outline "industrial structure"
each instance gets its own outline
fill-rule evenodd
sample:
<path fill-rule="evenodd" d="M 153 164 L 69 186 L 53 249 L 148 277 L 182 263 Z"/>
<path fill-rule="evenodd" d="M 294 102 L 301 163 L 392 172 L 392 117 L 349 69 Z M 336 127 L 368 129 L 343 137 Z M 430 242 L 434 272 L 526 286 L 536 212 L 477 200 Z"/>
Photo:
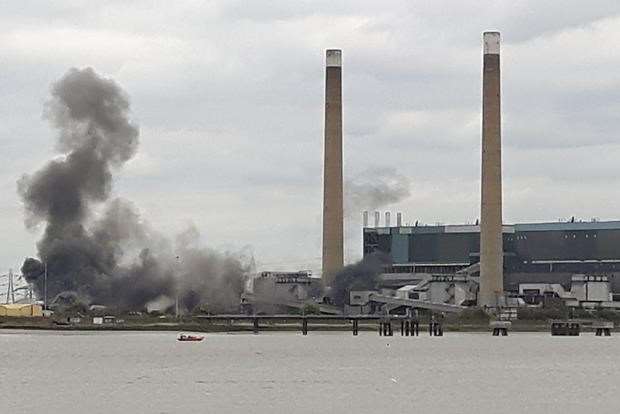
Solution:
<path fill-rule="evenodd" d="M 509 296 L 539 297 L 547 295 L 589 303 L 610 301 L 620 298 L 620 221 L 579 221 L 572 219 L 562 222 L 504 225 L 502 231 L 503 283 L 501 287 Z M 445 301 L 458 304 L 476 301 L 476 284 L 482 285 L 481 274 L 481 225 L 419 225 L 392 227 L 364 227 L 363 244 L 364 256 L 379 251 L 389 255 L 391 262 L 383 268 L 382 283 L 384 287 L 394 290 L 409 286 L 417 299 L 423 291 L 425 299 L 436 301 Z M 433 283 L 444 287 L 434 292 L 431 287 Z"/>
<path fill-rule="evenodd" d="M 16 274 L 10 269 L 8 273 L 0 276 L 0 303 L 12 304 L 21 303 L 33 303 L 33 297 L 32 286 L 29 286 L 25 281 L 22 275 Z"/>
<path fill-rule="evenodd" d="M 483 32 L 481 169 L 480 218 L 475 225 L 429 226 L 403 226 L 402 215 L 398 212 L 395 227 L 391 226 L 391 213 L 385 212 L 384 226 L 380 226 L 381 212 L 374 212 L 374 227 L 369 227 L 369 212 L 363 212 L 363 256 L 378 252 L 386 253 L 392 260 L 383 270 L 379 291 L 352 291 L 349 304 L 362 312 L 374 311 L 367 307 L 380 306 L 383 312 L 391 307 L 406 306 L 424 308 L 420 303 L 439 311 L 438 305 L 498 307 L 525 305 L 525 301 L 536 303 L 548 296 L 559 298 L 571 306 L 616 306 L 620 297 L 620 238 L 620 222 L 578 221 L 503 225 L 502 209 L 501 65 L 500 58 L 500 32 Z M 327 67 L 325 130 L 325 161 L 323 241 L 323 277 L 328 287 L 336 270 L 342 267 L 342 148 L 341 51 L 327 50 Z M 449 307 L 441 311 L 459 310 Z"/>
<path fill-rule="evenodd" d="M 334 276 L 344 266 L 343 205 L 343 172 L 342 117 L 342 50 L 331 49 L 326 51 L 325 115 L 324 158 L 324 188 L 323 211 L 323 238 L 322 261 L 322 277 L 325 285 L 330 286 Z"/>
<path fill-rule="evenodd" d="M 503 279 L 502 248 L 502 184 L 501 161 L 501 84 L 500 61 L 500 34 L 496 32 L 484 32 L 483 38 L 482 144 L 481 187 L 480 244 L 480 291 L 478 297 L 478 306 L 497 306 L 500 302 L 503 295 L 502 288 Z"/>
<path fill-rule="evenodd" d="M 386 254 L 390 260 L 385 263 L 376 290 L 351 291 L 345 314 L 362 313 L 388 314 L 397 309 L 408 318 L 414 317 L 418 310 L 440 313 L 461 312 L 466 306 L 507 307 L 539 303 L 547 298 L 559 298 L 570 306 L 620 307 L 620 238 L 620 221 L 571 221 L 504 225 L 502 216 L 501 84 L 500 55 L 500 33 L 484 32 L 483 38 L 480 222 L 475 224 L 457 225 L 404 225 L 401 212 L 397 212 L 393 227 L 391 212 L 385 212 L 384 226 L 380 226 L 381 212 L 374 211 L 374 227 L 369 225 L 369 211 L 363 212 L 363 257 L 379 252 Z M 309 271 L 279 272 L 263 272 L 253 279 L 251 288 L 242 296 L 241 313 L 253 315 L 298 310 L 305 320 L 308 308 L 326 314 L 342 314 L 342 308 L 334 306 L 325 287 L 334 287 L 334 278 L 344 266 L 342 73 L 342 50 L 330 49 L 326 50 L 322 254 L 322 278 L 314 278 Z M 47 293 L 44 294 L 44 307 L 32 304 L 32 292 L 30 288 L 30 305 L 0 305 L 0 315 L 40 316 L 47 307 Z M 7 277 L 7 301 L 15 302 L 12 271 Z"/>
<path fill-rule="evenodd" d="M 243 295 L 241 307 L 243 313 L 272 313 L 285 312 L 295 309 L 303 313 L 305 308 L 314 306 L 319 308 L 322 313 L 332 314 L 339 313 L 339 310 L 324 301 L 321 279 L 313 277 L 310 270 L 288 272 L 280 271 L 262 271 L 252 281 L 251 289 Z"/>

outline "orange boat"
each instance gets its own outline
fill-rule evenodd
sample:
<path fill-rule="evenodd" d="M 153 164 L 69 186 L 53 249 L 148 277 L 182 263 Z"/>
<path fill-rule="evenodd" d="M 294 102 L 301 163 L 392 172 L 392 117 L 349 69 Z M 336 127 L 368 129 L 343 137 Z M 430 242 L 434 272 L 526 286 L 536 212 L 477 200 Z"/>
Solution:
<path fill-rule="evenodd" d="M 177 340 L 180 341 L 202 341 L 204 338 L 204 336 L 193 335 L 181 333 L 177 336 Z"/>

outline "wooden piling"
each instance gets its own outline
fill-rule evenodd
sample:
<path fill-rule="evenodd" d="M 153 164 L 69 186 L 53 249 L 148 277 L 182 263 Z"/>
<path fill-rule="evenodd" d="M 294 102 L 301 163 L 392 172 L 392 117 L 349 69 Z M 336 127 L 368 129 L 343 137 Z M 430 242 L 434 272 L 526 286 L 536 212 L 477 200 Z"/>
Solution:
<path fill-rule="evenodd" d="M 492 330 L 492 335 L 495 336 L 507 336 L 508 334 L 508 330 L 511 326 L 512 322 L 503 320 L 499 320 L 497 321 L 492 321 L 488 324 Z"/>
<path fill-rule="evenodd" d="M 429 323 L 429 335 L 432 336 L 443 336 L 443 329 L 442 324 L 436 321 L 432 320 Z"/>
<path fill-rule="evenodd" d="M 593 323 L 592 328 L 596 329 L 595 330 L 595 335 L 598 336 L 611 336 L 611 331 L 614 326 L 613 322 L 603 321 L 601 322 L 597 322 Z"/>
<path fill-rule="evenodd" d="M 556 320 L 551 322 L 551 336 L 579 336 L 581 329 L 581 323 L 577 321 L 573 320 Z"/>

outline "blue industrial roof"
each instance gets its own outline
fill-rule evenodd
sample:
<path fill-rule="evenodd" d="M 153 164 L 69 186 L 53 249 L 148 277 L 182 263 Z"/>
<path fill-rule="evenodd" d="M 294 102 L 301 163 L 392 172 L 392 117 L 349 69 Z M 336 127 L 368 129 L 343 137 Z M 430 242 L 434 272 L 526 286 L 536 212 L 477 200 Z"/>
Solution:
<path fill-rule="evenodd" d="M 605 230 L 620 229 L 620 221 L 576 221 L 574 222 L 560 222 L 542 223 L 520 224 L 514 224 L 515 230 L 520 232 L 525 231 L 540 231 L 561 230 L 565 231 L 578 230 Z"/>
<path fill-rule="evenodd" d="M 620 230 L 620 221 L 576 221 L 574 222 L 558 222 L 536 223 L 528 223 L 508 225 L 503 225 L 503 232 L 508 233 L 532 231 L 566 231 L 589 230 Z M 388 234 L 390 233 L 409 234 L 413 233 L 417 234 L 440 233 L 479 233 L 481 228 L 477 225 L 466 224 L 468 225 L 430 225 L 393 227 L 389 228 L 385 227 L 366 227 L 363 231 L 376 232 Z"/>

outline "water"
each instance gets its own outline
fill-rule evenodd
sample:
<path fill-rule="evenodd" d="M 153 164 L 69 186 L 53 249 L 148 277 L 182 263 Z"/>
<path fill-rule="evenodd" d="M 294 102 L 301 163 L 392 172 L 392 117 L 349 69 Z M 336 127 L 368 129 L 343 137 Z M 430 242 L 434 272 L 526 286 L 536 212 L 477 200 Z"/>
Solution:
<path fill-rule="evenodd" d="M 406 413 L 489 413 L 526 411 L 532 413 L 616 413 L 620 404 L 620 335 L 602 338 L 587 334 L 577 337 L 552 337 L 547 334 L 512 334 L 507 338 L 493 337 L 489 334 L 448 334 L 440 338 L 381 337 L 369 332 L 354 338 L 350 333 L 311 333 L 305 337 L 295 333 L 251 334 L 209 334 L 202 343 L 178 343 L 174 333 L 138 333 L 134 332 L 74 333 L 17 331 L 0 331 L 0 396 L 1 412 L 20 413 L 46 412 L 51 413 L 319 413 Z"/>

